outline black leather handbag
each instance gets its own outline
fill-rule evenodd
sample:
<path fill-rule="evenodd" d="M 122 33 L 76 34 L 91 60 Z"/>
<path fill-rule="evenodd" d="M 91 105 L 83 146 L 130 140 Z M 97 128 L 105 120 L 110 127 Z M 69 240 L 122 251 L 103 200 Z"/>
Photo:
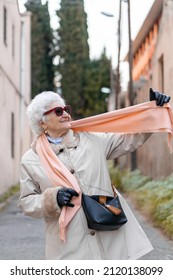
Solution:
<path fill-rule="evenodd" d="M 86 216 L 88 228 L 97 230 L 102 231 L 110 231 L 119 229 L 122 226 L 127 222 L 127 219 L 125 214 L 123 210 L 118 196 L 115 191 L 115 195 L 114 197 L 108 196 L 102 196 L 94 195 L 90 196 L 85 194 L 82 194 L 82 204 L 84 212 Z"/>

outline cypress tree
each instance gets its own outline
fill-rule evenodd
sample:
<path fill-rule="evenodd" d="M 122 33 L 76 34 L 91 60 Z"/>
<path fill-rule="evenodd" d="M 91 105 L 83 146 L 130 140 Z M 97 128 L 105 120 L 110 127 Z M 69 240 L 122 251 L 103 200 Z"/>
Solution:
<path fill-rule="evenodd" d="M 83 91 L 84 81 L 86 73 L 86 69 L 89 63 L 89 52 L 87 27 L 86 18 L 86 14 L 84 10 L 84 5 L 83 0 L 62 0 L 60 10 L 56 12 L 60 20 L 60 26 L 58 30 L 58 45 L 59 49 L 58 54 L 60 58 L 59 63 L 58 70 L 61 75 L 61 86 L 62 94 L 65 99 L 67 103 L 71 104 L 73 108 L 73 117 L 76 118 L 81 117 L 81 108 L 83 108 L 85 100 Z"/>
<path fill-rule="evenodd" d="M 50 26 L 50 18 L 48 8 L 48 2 L 44 5 L 42 5 L 41 0 L 28 0 L 25 5 L 27 10 L 32 12 L 31 23 L 31 68 L 32 90 L 32 98 L 37 94 L 45 90 L 54 90 L 54 72 L 53 59 L 55 54 L 54 50 L 53 39 L 53 32 Z"/>

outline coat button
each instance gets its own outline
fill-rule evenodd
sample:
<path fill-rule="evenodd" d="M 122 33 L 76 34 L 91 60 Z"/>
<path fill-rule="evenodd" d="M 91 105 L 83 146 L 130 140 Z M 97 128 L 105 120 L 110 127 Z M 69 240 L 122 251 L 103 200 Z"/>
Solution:
<path fill-rule="evenodd" d="M 59 151 L 61 154 L 64 150 L 65 149 L 60 149 Z"/>
<path fill-rule="evenodd" d="M 74 174 L 75 171 L 73 169 L 69 171 L 72 173 L 70 174 Z"/>
<path fill-rule="evenodd" d="M 95 235 L 95 231 L 91 231 L 90 233 L 93 237 Z"/>

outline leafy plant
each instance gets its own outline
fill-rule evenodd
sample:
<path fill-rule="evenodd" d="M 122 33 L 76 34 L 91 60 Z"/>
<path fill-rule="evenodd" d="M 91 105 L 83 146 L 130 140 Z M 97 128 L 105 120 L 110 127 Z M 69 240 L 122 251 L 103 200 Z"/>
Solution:
<path fill-rule="evenodd" d="M 136 170 L 132 172 L 128 171 L 121 170 L 117 167 L 116 169 L 111 166 L 109 166 L 110 175 L 112 179 L 122 191 L 129 193 L 130 196 L 133 196 L 133 198 L 139 207 L 141 211 L 151 218 L 153 223 L 158 227 L 162 229 L 169 237 L 169 238 L 173 239 L 173 210 L 172 212 L 173 206 L 173 174 L 166 178 L 161 180 L 154 180 L 141 174 L 139 170 Z"/>

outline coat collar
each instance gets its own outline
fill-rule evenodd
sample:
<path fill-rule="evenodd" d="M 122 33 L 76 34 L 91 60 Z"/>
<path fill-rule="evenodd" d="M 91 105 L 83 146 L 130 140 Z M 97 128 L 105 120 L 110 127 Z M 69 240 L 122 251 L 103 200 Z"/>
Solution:
<path fill-rule="evenodd" d="M 68 148 L 76 148 L 78 146 L 79 142 L 79 134 L 74 132 L 74 131 L 70 129 L 67 133 L 63 138 L 61 143 L 56 145 L 52 143 L 50 143 L 50 144 L 52 148 L 55 152 L 57 154 L 61 153 L 63 149 Z M 36 145 L 37 139 L 35 139 L 31 146 L 34 151 L 36 152 L 36 147 L 35 149 Z"/>
<path fill-rule="evenodd" d="M 79 142 L 79 134 L 73 132 L 73 130 L 69 130 L 68 132 L 63 138 L 61 143 L 56 145 L 52 143 L 50 143 L 51 146 L 55 153 L 58 154 L 62 152 L 65 148 L 69 149 L 70 148 L 76 148 L 78 146 Z"/>

